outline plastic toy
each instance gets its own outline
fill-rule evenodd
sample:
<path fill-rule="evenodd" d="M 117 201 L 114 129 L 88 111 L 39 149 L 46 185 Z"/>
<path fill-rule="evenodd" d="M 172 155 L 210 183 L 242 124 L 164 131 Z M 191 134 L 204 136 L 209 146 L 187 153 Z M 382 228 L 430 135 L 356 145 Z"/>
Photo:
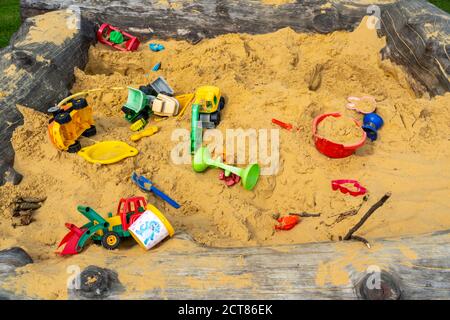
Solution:
<path fill-rule="evenodd" d="M 188 93 L 190 94 L 186 94 L 175 96 L 175 97 L 178 101 L 181 108 L 180 112 L 178 114 L 177 119 L 181 119 L 185 111 L 192 101 L 195 95 L 192 93 Z"/>
<path fill-rule="evenodd" d="M 167 96 L 172 96 L 174 92 L 172 88 L 168 84 L 164 78 L 160 76 L 154 81 L 150 84 L 146 86 L 140 86 L 139 90 L 128 86 L 128 96 L 126 104 L 122 107 L 122 111 L 125 115 L 125 119 L 129 122 L 134 123 L 139 120 L 143 119 L 147 121 L 152 112 L 151 109 L 151 105 L 153 101 L 159 94 L 163 94 Z M 140 127 L 141 130 L 143 127 Z"/>
<path fill-rule="evenodd" d="M 191 145 L 191 154 L 193 154 L 201 147 L 202 141 L 202 134 L 203 136 L 202 127 L 202 122 L 198 121 L 199 115 L 199 105 L 195 104 L 192 106 L 191 127 L 190 139 Z"/>
<path fill-rule="evenodd" d="M 125 118 L 128 122 L 133 123 L 141 119 L 147 120 L 151 113 L 149 106 L 149 97 L 142 91 L 128 86 L 128 96 L 126 104 L 122 108 L 122 110 L 125 114 Z"/>
<path fill-rule="evenodd" d="M 177 99 L 163 94 L 158 94 L 158 96 L 153 100 L 152 105 L 152 110 L 154 114 L 161 116 L 175 116 L 178 114 L 180 105 Z"/>
<path fill-rule="evenodd" d="M 154 51 L 155 52 L 161 51 L 165 49 L 165 47 L 161 44 L 154 43 L 150 43 L 149 46 L 150 50 Z"/>
<path fill-rule="evenodd" d="M 220 180 L 224 181 L 227 186 L 229 186 L 229 187 L 239 183 L 241 179 L 240 178 L 239 176 L 233 173 L 232 173 L 228 176 L 225 175 L 225 171 L 221 170 L 219 174 L 219 180 Z"/>
<path fill-rule="evenodd" d="M 333 190 L 338 190 L 344 194 L 349 194 L 353 196 L 355 196 L 364 195 L 367 191 L 367 189 L 360 185 L 358 181 L 354 180 L 332 180 L 331 185 Z M 345 186 L 347 184 L 348 184 L 352 185 L 355 189 L 356 190 L 352 190 L 353 188 Z"/>
<path fill-rule="evenodd" d="M 319 152 L 331 158 L 342 158 L 347 157 L 351 155 L 359 148 L 363 145 L 366 139 L 366 132 L 363 133 L 361 140 L 354 144 L 350 145 L 345 145 L 333 142 L 326 139 L 322 137 L 317 134 L 317 127 L 320 122 L 327 117 L 331 116 L 335 117 L 339 117 L 343 116 L 339 113 L 329 113 L 325 114 L 322 114 L 316 117 L 313 121 L 312 129 L 315 145 Z M 361 125 L 355 120 L 353 121 L 359 126 Z"/>
<path fill-rule="evenodd" d="M 220 123 L 221 117 L 221 112 L 225 105 L 225 99 L 221 96 L 220 89 L 214 86 L 204 86 L 197 89 L 195 93 L 194 100 L 192 104 L 191 133 L 191 152 L 193 155 L 201 144 L 202 136 L 203 135 L 202 128 L 206 128 L 208 129 L 215 128 Z"/>
<path fill-rule="evenodd" d="M 143 118 L 140 118 L 130 125 L 130 130 L 134 132 L 138 132 L 137 131 L 143 130 L 148 123 L 148 121 Z"/>
<path fill-rule="evenodd" d="M 144 137 L 152 136 L 154 134 L 159 131 L 158 127 L 154 126 L 151 126 L 133 135 L 129 138 L 134 142 L 135 142 L 139 140 Z"/>
<path fill-rule="evenodd" d="M 138 150 L 135 148 L 130 146 L 124 142 L 118 141 L 103 141 L 90 146 L 83 148 L 77 153 L 86 160 L 91 163 L 110 164 L 115 163 L 128 157 L 134 156 L 138 154 Z"/>
<path fill-rule="evenodd" d="M 96 128 L 94 125 L 93 114 L 93 110 L 84 98 L 77 98 L 73 99 L 70 99 L 65 105 L 52 107 L 47 111 L 53 114 L 48 125 L 48 132 L 50 140 L 55 147 L 60 150 L 75 153 L 81 149 L 81 145 L 77 139 L 81 136 L 89 137 L 96 134 Z"/>
<path fill-rule="evenodd" d="M 292 124 L 289 124 L 273 118 L 272 120 L 272 124 L 273 123 L 285 129 L 290 130 L 293 128 Z"/>
<path fill-rule="evenodd" d="M 131 177 L 132 181 L 136 183 L 143 191 L 151 192 L 162 199 L 168 203 L 173 207 L 177 209 L 180 208 L 180 205 L 163 192 L 155 187 L 151 181 L 145 177 L 141 175 L 142 176 L 138 176 L 134 171 Z"/>
<path fill-rule="evenodd" d="M 354 110 L 360 113 L 365 114 L 371 113 L 375 111 L 376 109 L 376 102 L 375 98 L 371 96 L 368 96 L 358 97 L 351 96 L 347 98 L 348 101 L 347 108 L 351 110 Z M 363 101 L 365 100 L 370 101 L 374 107 L 370 110 L 362 110 L 358 108 L 358 102 Z"/>
<path fill-rule="evenodd" d="M 152 68 L 152 71 L 155 72 L 159 70 L 161 66 L 161 62 L 156 63 Z"/>
<path fill-rule="evenodd" d="M 169 85 L 165 78 L 161 76 L 160 76 L 150 84 L 146 86 L 142 86 L 138 88 L 146 94 L 146 95 L 150 95 L 155 97 L 159 94 L 164 94 L 169 96 L 173 96 L 174 95 L 174 91 Z"/>
<path fill-rule="evenodd" d="M 377 139 L 378 135 L 377 131 L 383 126 L 384 122 L 383 120 L 378 114 L 374 113 L 369 113 L 364 116 L 362 129 L 366 132 L 367 136 L 371 141 L 375 141 Z"/>
<path fill-rule="evenodd" d="M 146 211 L 136 219 L 129 229 L 130 233 L 139 245 L 146 250 L 150 249 L 163 240 L 168 236 L 173 236 L 175 231 L 174 230 L 170 223 L 154 206 L 148 207 Z"/>
<path fill-rule="evenodd" d="M 194 99 L 193 103 L 193 107 L 198 105 L 199 116 L 197 120 L 202 121 L 202 128 L 214 128 L 220 123 L 221 117 L 221 112 L 225 105 L 225 99 L 221 95 L 220 88 L 213 86 L 202 86 L 196 90 Z"/>
<path fill-rule="evenodd" d="M 217 167 L 223 169 L 225 172 L 225 176 L 228 176 L 232 173 L 241 177 L 243 187 L 248 190 L 252 190 L 255 186 L 259 178 L 260 168 L 258 164 L 250 164 L 245 168 L 239 168 L 225 164 L 222 161 L 220 156 L 217 160 L 213 160 L 209 151 L 207 147 L 200 147 L 196 152 L 194 156 L 192 164 L 194 171 L 199 172 L 203 172 L 209 167 Z"/>
<path fill-rule="evenodd" d="M 136 37 L 129 34 L 121 30 L 106 23 L 103 23 L 97 32 L 97 37 L 98 41 L 104 44 L 112 47 L 118 50 L 125 51 L 134 51 L 138 49 L 140 42 Z"/>
<path fill-rule="evenodd" d="M 278 230 L 284 230 L 286 231 L 291 229 L 297 225 L 299 223 L 300 219 L 298 216 L 292 215 L 288 215 L 290 216 L 285 216 L 277 219 L 277 220 L 279 224 L 277 225 L 275 225 L 275 229 Z"/>
<path fill-rule="evenodd" d="M 84 225 L 81 228 L 69 223 L 64 224 L 71 232 L 67 233 L 58 246 L 58 248 L 65 245 L 63 249 L 59 254 L 62 255 L 76 254 L 81 252 L 87 241 L 90 238 L 95 241 L 100 241 L 104 248 L 111 250 L 116 249 L 119 245 L 122 238 L 130 237 L 131 235 L 128 229 L 137 219 L 150 205 L 148 206 L 144 197 L 134 197 L 132 198 L 122 198 L 119 202 L 116 215 L 112 215 L 112 213 L 108 213 L 108 217 L 104 218 L 90 207 L 82 206 L 78 206 L 77 210 L 87 218 L 90 222 Z"/>

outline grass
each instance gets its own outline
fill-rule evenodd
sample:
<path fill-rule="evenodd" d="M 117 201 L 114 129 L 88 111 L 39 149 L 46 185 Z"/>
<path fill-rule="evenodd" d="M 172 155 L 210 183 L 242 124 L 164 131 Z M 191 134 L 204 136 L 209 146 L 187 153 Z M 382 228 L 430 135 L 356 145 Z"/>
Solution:
<path fill-rule="evenodd" d="M 436 6 L 449 13 L 450 13 L 450 1 L 448 0 L 429 0 L 429 2 L 430 2 Z"/>
<path fill-rule="evenodd" d="M 20 22 L 19 0 L 0 0 L 0 48 L 5 47 L 9 42 L 9 40 L 13 33 L 19 28 L 21 21 Z"/>
<path fill-rule="evenodd" d="M 20 25 L 19 6 L 19 0 L 0 0 L 0 48 L 5 47 L 9 42 L 9 40 L 13 33 L 18 29 Z M 428 0 L 432 3 L 446 12 L 450 13 L 450 0 Z"/>

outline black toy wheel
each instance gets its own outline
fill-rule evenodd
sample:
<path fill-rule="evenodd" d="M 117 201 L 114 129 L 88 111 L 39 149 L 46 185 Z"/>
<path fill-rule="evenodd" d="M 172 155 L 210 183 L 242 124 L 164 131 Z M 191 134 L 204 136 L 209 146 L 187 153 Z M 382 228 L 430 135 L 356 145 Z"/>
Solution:
<path fill-rule="evenodd" d="M 90 137 L 95 135 L 97 133 L 96 131 L 96 127 L 93 125 L 91 125 L 91 127 L 85 130 L 82 134 L 82 136 L 86 137 Z"/>
<path fill-rule="evenodd" d="M 225 98 L 223 97 L 221 97 L 219 101 L 218 108 L 220 111 L 224 109 L 225 105 Z"/>
<path fill-rule="evenodd" d="M 215 126 L 218 126 L 221 120 L 221 116 L 220 111 L 216 111 L 216 112 L 210 114 L 210 121 L 214 123 Z"/>
<path fill-rule="evenodd" d="M 129 115 L 135 114 L 134 113 L 134 111 L 130 109 L 125 106 L 122 106 L 121 110 L 124 114 Z"/>
<path fill-rule="evenodd" d="M 72 104 L 72 108 L 75 110 L 80 110 L 86 108 L 88 105 L 87 100 L 83 98 L 76 98 L 78 99 L 73 99 L 71 100 Z"/>
<path fill-rule="evenodd" d="M 119 236 L 116 232 L 110 231 L 109 231 L 105 233 L 102 238 L 102 243 L 103 247 L 109 250 L 113 250 L 117 248 L 119 245 L 121 241 L 121 240 Z"/>
<path fill-rule="evenodd" d="M 79 141 L 76 141 L 75 143 L 69 146 L 67 151 L 70 153 L 76 153 L 81 150 L 81 145 Z"/>
<path fill-rule="evenodd" d="M 60 112 L 62 113 L 58 113 L 54 118 L 57 123 L 62 125 L 70 122 L 72 119 L 70 115 L 70 113 L 66 112 Z"/>

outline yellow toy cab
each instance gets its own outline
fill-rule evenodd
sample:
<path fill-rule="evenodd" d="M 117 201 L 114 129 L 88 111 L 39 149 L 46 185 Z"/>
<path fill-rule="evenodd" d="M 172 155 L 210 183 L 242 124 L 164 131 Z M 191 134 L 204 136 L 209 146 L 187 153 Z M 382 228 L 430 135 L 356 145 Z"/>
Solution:
<path fill-rule="evenodd" d="M 81 136 L 89 137 L 96 134 L 96 128 L 94 125 L 93 114 L 93 110 L 84 98 L 78 98 L 71 100 L 61 107 L 58 106 L 52 107 L 48 110 L 52 115 L 48 127 L 48 132 L 50 140 L 57 149 L 71 153 L 75 153 L 81 150 L 81 145 L 77 139 Z"/>
<path fill-rule="evenodd" d="M 214 128 L 220 123 L 221 119 L 221 111 L 225 105 L 225 99 L 221 95 L 220 89 L 215 86 L 202 86 L 197 89 L 195 93 L 195 97 L 192 105 L 197 107 L 198 109 L 199 116 L 198 120 L 202 120 L 202 128 Z"/>

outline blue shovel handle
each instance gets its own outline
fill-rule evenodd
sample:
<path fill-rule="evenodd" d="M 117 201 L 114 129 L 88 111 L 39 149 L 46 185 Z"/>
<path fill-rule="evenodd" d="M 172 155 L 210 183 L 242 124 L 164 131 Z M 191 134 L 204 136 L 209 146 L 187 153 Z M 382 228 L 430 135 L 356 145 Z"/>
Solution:
<path fill-rule="evenodd" d="M 154 194 L 162 199 L 168 203 L 173 207 L 177 209 L 181 207 L 180 206 L 177 202 L 172 199 L 167 195 L 152 185 L 151 188 L 151 190 Z"/>
<path fill-rule="evenodd" d="M 177 209 L 180 208 L 180 205 L 163 192 L 155 187 L 154 187 L 152 182 L 148 179 L 143 176 L 139 176 L 135 173 L 132 174 L 132 179 L 141 189 L 145 191 L 152 192 L 157 196 L 159 197 L 168 203 L 173 207 Z M 149 189 L 147 185 L 145 184 L 150 185 Z"/>

